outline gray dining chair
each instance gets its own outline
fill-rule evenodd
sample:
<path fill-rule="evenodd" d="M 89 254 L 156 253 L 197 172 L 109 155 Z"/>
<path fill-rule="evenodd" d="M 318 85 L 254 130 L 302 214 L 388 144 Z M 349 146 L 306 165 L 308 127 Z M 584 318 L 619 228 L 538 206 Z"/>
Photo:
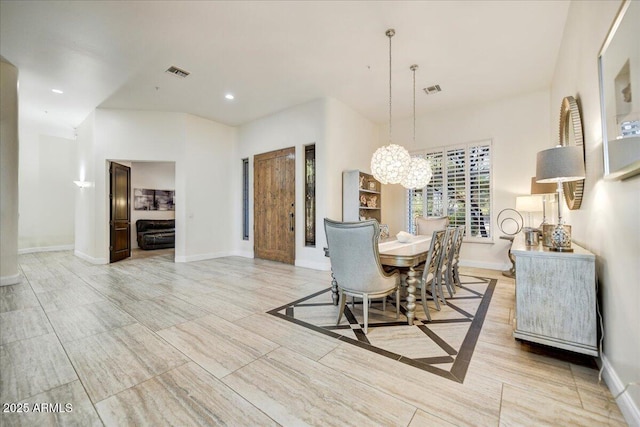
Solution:
<path fill-rule="evenodd" d="M 376 220 L 370 220 L 358 222 L 339 222 L 325 218 L 324 223 L 332 272 L 338 284 L 340 302 L 337 323 L 339 324 L 344 312 L 347 296 L 363 298 L 364 334 L 368 333 L 368 315 L 369 303 L 370 299 L 385 298 L 394 293 L 396 294 L 396 319 L 399 315 L 400 301 L 399 287 L 400 277 L 397 272 L 386 274 L 381 266 L 378 245 L 378 240 L 380 233 L 379 225 Z"/>
<path fill-rule="evenodd" d="M 416 216 L 415 219 L 416 231 L 416 235 L 422 235 L 431 236 L 434 231 L 441 230 L 445 230 L 449 223 L 449 218 L 445 216 L 441 217 L 428 217 Z"/>
<path fill-rule="evenodd" d="M 438 266 L 436 276 L 438 291 L 437 295 L 433 294 L 435 305 L 437 310 L 440 310 L 439 299 L 445 305 L 447 305 L 443 290 L 443 283 L 444 283 L 451 298 L 453 297 L 453 291 L 451 283 L 449 279 L 450 258 L 453 248 L 453 239 L 456 231 L 456 227 L 447 227 L 444 233 L 441 252 Z"/>
<path fill-rule="evenodd" d="M 461 285 L 459 273 L 459 259 L 460 251 L 465 232 L 465 227 L 461 225 L 457 227 L 453 238 L 452 247 L 449 257 L 449 263 L 447 271 L 447 279 L 451 285 L 454 293 L 456 292 L 456 286 L 460 287 Z"/>
<path fill-rule="evenodd" d="M 437 305 L 438 291 L 437 287 L 438 279 L 438 274 L 443 243 L 446 231 L 445 230 L 433 231 L 430 246 L 424 266 L 421 278 L 417 286 L 421 289 L 421 301 L 426 317 L 431 322 L 431 318 L 427 303 L 427 298 L 426 291 L 430 284 L 432 297 Z"/>

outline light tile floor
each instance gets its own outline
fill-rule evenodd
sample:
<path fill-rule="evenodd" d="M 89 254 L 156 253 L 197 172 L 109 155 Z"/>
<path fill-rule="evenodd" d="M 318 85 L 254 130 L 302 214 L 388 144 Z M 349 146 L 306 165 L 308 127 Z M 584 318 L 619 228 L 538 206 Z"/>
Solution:
<path fill-rule="evenodd" d="M 499 279 L 463 385 L 266 314 L 268 310 L 329 287 L 329 273 L 259 260 L 232 257 L 184 264 L 172 263 L 173 251 L 136 252 L 132 258 L 109 266 L 93 266 L 65 251 L 20 255 L 23 283 L 0 288 L 0 400 L 3 405 L 0 426 L 85 425 L 113 425 L 164 426 L 219 425 L 242 426 L 274 425 L 399 426 L 626 425 L 606 386 L 597 383 L 598 372 L 585 364 L 585 359 L 516 341 L 511 336 L 514 300 L 514 282 L 490 270 L 462 269 L 468 274 Z"/>

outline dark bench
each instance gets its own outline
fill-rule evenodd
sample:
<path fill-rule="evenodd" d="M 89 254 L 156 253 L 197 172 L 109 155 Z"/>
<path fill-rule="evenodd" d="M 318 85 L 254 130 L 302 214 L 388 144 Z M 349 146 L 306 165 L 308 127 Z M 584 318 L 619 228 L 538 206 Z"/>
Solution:
<path fill-rule="evenodd" d="M 175 248 L 175 220 L 171 219 L 171 220 L 136 220 L 137 239 L 138 245 L 141 249 L 146 250 L 166 248 Z"/>

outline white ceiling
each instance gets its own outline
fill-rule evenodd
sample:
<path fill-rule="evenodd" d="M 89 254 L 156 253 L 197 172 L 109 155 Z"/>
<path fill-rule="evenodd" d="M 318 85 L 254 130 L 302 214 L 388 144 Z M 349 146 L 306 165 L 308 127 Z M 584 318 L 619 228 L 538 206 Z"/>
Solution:
<path fill-rule="evenodd" d="M 388 27 L 397 30 L 393 40 L 393 117 L 412 115 L 412 76 L 408 66 L 417 63 L 417 113 L 485 102 L 549 87 L 569 6 L 569 1 L 322 1 L 247 2 L 113 1 L 0 1 L 0 54 L 20 69 L 20 114 L 25 118 L 76 127 L 96 107 L 175 111 L 186 112 L 235 126 L 318 97 L 334 97 L 376 122 L 385 122 L 388 117 Z M 185 80 L 164 72 L 172 64 L 192 72 Z M 444 91 L 427 97 L 421 88 L 438 83 Z M 223 98 L 228 91 L 237 97 L 232 102 Z M 61 96 L 51 92 L 52 87 L 65 91 Z"/>

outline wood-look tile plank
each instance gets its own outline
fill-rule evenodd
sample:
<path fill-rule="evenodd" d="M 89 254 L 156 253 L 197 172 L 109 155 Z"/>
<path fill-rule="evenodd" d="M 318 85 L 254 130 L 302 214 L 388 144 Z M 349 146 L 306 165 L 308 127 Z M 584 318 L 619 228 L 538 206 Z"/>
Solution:
<path fill-rule="evenodd" d="M 231 426 L 259 426 L 276 425 L 276 423 L 225 385 L 192 362 L 160 375 L 99 402 L 96 406 L 106 425 L 163 426 L 161 425 L 200 426 L 226 425 Z"/>
<path fill-rule="evenodd" d="M 27 397 L 35 395 L 75 380 L 77 376 L 55 334 L 52 333 L 28 339 L 17 341 L 0 346 L 0 372 L 2 372 L 0 384 L 0 401 L 5 402 L 15 402 Z"/>
<path fill-rule="evenodd" d="M 68 275 L 66 276 L 60 276 L 43 279 L 36 279 L 30 280 L 30 284 L 34 292 L 39 293 L 51 291 L 69 289 L 78 286 L 87 286 L 86 282 L 77 276 L 73 275 Z"/>
<path fill-rule="evenodd" d="M 128 313 L 150 329 L 156 331 L 200 317 L 206 316 L 209 312 L 171 295 L 161 297 L 137 302 L 124 305 L 122 309 Z"/>
<path fill-rule="evenodd" d="M 222 299 L 218 296 L 210 293 L 196 296 L 178 296 L 189 303 L 199 307 L 224 319 L 232 322 L 251 315 L 254 314 L 254 310 L 249 310 Z"/>
<path fill-rule="evenodd" d="M 109 330 L 119 328 L 130 324 L 137 323 L 136 319 L 120 309 L 112 303 L 108 301 L 102 301 L 84 305 L 76 307 L 70 309 L 60 310 L 49 313 L 49 319 L 58 336 L 63 343 L 70 341 L 101 333 Z"/>
<path fill-rule="evenodd" d="M 88 285 L 86 286 L 74 286 L 73 288 L 43 292 L 36 294 L 45 312 L 50 312 L 63 309 L 78 307 L 85 304 L 89 304 L 106 300 Z"/>
<path fill-rule="evenodd" d="M 515 425 L 522 425 L 524 419 L 528 425 L 545 426 L 625 426 L 626 423 L 591 412 L 579 407 L 564 403 L 561 399 L 547 397 L 536 393 L 532 393 L 528 390 L 506 384 L 504 385 L 500 420 L 500 425 L 508 426 Z"/>
<path fill-rule="evenodd" d="M 185 323 L 157 332 L 163 338 L 215 376 L 221 378 L 253 361 L 278 347 L 276 343 L 266 339 L 246 329 L 229 322 L 214 315 L 210 315 L 190 322 Z"/>
<path fill-rule="evenodd" d="M 273 316 L 268 314 L 257 314 L 238 320 L 235 324 L 260 335 L 267 339 L 316 361 L 334 349 L 339 345 L 339 341 L 334 338 L 327 336 L 291 322 Z"/>
<path fill-rule="evenodd" d="M 524 357 L 510 357 L 507 353 L 495 348 L 491 348 L 486 343 L 472 359 L 468 369 L 468 373 L 482 377 L 496 379 L 504 383 L 528 388 L 531 392 L 535 392 L 545 395 L 552 394 L 567 403 L 576 406 L 581 406 L 580 398 L 568 365 L 564 366 L 556 366 L 552 364 L 530 360 Z"/>
<path fill-rule="evenodd" d="M 28 284 L 28 281 L 20 284 L 8 286 L 0 286 L 0 312 L 6 312 L 35 307 L 40 307 L 40 303 Z"/>
<path fill-rule="evenodd" d="M 135 303 L 139 301 L 161 297 L 167 295 L 162 288 L 146 284 L 138 283 L 127 278 L 126 280 L 115 283 L 101 283 L 95 282 L 90 285 L 105 297 L 116 304 L 122 306 Z"/>
<path fill-rule="evenodd" d="M 467 375 L 463 384 L 458 383 L 418 369 L 400 362 L 348 344 L 342 344 L 319 361 L 336 372 L 341 372 L 358 381 L 367 384 L 392 396 L 456 425 L 497 425 L 499 413 L 502 383 L 494 379 Z"/>
<path fill-rule="evenodd" d="M 414 407 L 351 378 L 343 373 L 337 372 L 288 349 L 280 348 L 223 378 L 222 381 L 281 425 L 292 425 L 363 426 L 368 425 L 391 426 L 408 425 L 415 411 Z"/>
<path fill-rule="evenodd" d="M 189 360 L 174 348 L 166 343 L 138 323 L 70 342 L 64 344 L 73 364 L 91 399 L 95 403 L 161 373 L 186 363 Z"/>
<path fill-rule="evenodd" d="M 455 427 L 456 425 L 446 421 L 436 416 L 426 412 L 418 409 L 415 414 L 408 427 Z"/>
<path fill-rule="evenodd" d="M 15 311 L 0 313 L 0 344 L 4 345 L 11 342 L 47 334 L 53 332 L 50 324 L 41 307 L 33 307 Z"/>
<path fill-rule="evenodd" d="M 37 395 L 21 399 L 21 403 L 27 404 L 31 410 L 27 413 L 2 413 L 2 426 L 63 426 L 96 427 L 103 425 L 94 407 L 91 403 L 80 381 L 73 382 L 57 387 Z"/>

